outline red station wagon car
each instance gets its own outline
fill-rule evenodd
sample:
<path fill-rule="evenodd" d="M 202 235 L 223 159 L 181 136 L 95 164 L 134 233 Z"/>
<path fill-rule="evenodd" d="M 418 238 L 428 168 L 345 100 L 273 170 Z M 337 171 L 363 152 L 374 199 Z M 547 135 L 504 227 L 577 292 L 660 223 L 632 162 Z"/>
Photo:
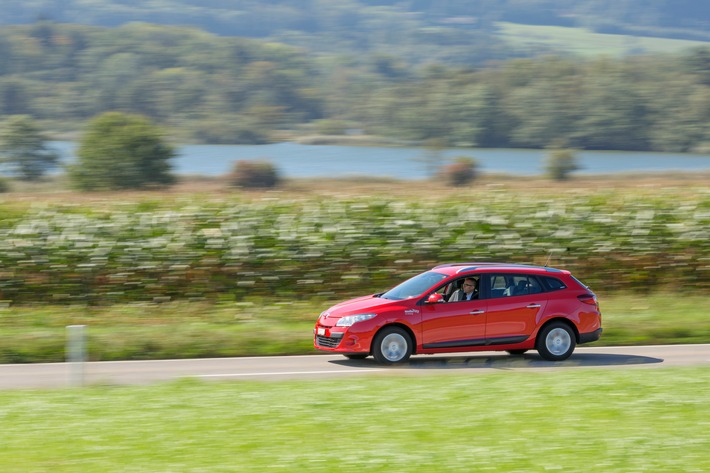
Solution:
<path fill-rule="evenodd" d="M 458 263 L 441 265 L 411 278 L 386 292 L 358 298 L 337 304 L 321 314 L 314 329 L 314 347 L 320 350 L 341 354 L 352 359 L 361 359 L 371 355 L 380 363 L 391 364 L 405 361 L 413 354 L 426 354 L 499 350 L 518 355 L 535 348 L 544 359 L 552 361 L 566 360 L 573 352 L 576 345 L 598 340 L 602 333 L 600 309 L 595 294 L 566 270 L 526 265 L 487 263 Z"/>

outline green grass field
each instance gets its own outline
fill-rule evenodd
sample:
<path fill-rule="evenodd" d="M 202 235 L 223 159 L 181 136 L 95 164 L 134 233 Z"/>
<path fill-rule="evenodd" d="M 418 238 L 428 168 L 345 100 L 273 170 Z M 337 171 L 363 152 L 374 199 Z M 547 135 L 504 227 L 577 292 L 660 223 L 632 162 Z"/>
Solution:
<path fill-rule="evenodd" d="M 708 46 L 708 42 L 636 36 L 594 33 L 583 28 L 578 28 L 551 26 L 527 25 L 502 22 L 498 24 L 500 31 L 499 36 L 514 45 L 531 49 L 552 49 L 558 51 L 564 51 L 583 56 L 622 56 L 632 54 L 675 53 L 695 47 Z"/>
<path fill-rule="evenodd" d="M 148 387 L 93 387 L 80 389 L 0 392 L 0 464 L 4 473 L 58 472 L 313 472 L 350 471 L 379 472 L 533 472 L 552 471 L 579 472 L 705 472 L 710 470 L 710 406 L 706 394 L 710 388 L 710 370 L 706 368 L 662 369 L 584 370 L 539 373 L 442 374 L 417 378 L 393 370 L 383 375 L 313 382 L 231 382 L 203 383 L 190 380 Z"/>

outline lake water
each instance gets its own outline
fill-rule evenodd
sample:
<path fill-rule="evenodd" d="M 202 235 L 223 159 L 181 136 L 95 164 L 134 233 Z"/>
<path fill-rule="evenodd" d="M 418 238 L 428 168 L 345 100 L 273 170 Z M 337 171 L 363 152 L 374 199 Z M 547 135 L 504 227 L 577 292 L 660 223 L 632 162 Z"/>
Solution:
<path fill-rule="evenodd" d="M 424 160 L 427 150 L 420 148 L 407 148 L 304 145 L 293 143 L 277 143 L 265 145 L 187 145 L 177 148 L 178 156 L 172 161 L 174 173 L 213 176 L 223 175 L 230 172 L 235 161 L 263 159 L 273 163 L 283 177 L 332 177 L 365 176 L 392 177 L 402 179 L 423 179 L 429 175 Z M 578 162 L 582 167 L 579 174 L 601 174 L 625 172 L 646 172 L 693 171 L 710 170 L 710 154 L 686 154 L 638 152 L 596 152 L 584 151 L 576 153 Z M 523 175 L 534 175 L 544 173 L 545 150 L 493 149 L 450 149 L 442 152 L 441 156 L 448 158 L 459 156 L 474 157 L 479 163 L 481 172 Z M 75 160 L 75 142 L 57 141 L 50 144 L 62 154 L 64 163 Z"/>

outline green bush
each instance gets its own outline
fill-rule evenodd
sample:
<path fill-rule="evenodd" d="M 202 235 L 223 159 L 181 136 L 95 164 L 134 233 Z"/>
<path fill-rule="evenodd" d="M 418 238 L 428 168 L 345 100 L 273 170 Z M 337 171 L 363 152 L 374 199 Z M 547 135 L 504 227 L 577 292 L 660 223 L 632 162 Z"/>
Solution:
<path fill-rule="evenodd" d="M 466 185 L 473 181 L 477 176 L 477 170 L 478 164 L 476 160 L 472 158 L 462 156 L 454 159 L 453 163 L 446 165 L 442 168 L 441 173 L 447 184 L 458 187 Z"/>
<path fill-rule="evenodd" d="M 552 179 L 560 181 L 568 178 L 570 173 L 580 169 L 574 152 L 570 149 L 552 149 L 547 154 L 545 162 L 545 168 L 546 172 Z"/>
<path fill-rule="evenodd" d="M 277 186 L 280 180 L 276 167 L 272 163 L 265 161 L 256 161 L 239 160 L 235 164 L 229 179 L 232 186 L 246 188 L 271 188 Z"/>

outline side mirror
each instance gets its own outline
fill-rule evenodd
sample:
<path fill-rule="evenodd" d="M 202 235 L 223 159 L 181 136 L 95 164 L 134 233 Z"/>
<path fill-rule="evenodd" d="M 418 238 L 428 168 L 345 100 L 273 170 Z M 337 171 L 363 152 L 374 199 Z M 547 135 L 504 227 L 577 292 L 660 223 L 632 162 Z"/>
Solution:
<path fill-rule="evenodd" d="M 426 303 L 429 304 L 435 304 L 445 302 L 444 299 L 443 295 L 442 295 L 438 293 L 433 293 L 427 298 Z"/>

